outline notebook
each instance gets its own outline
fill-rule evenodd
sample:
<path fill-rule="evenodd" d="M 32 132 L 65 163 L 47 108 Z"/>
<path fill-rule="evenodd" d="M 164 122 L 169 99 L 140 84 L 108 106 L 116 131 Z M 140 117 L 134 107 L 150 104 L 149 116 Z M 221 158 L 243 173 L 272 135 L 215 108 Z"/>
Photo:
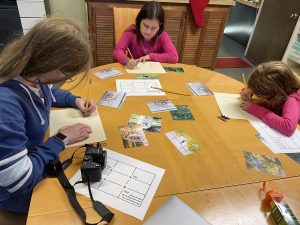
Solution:
<path fill-rule="evenodd" d="M 154 213 L 143 225 L 181 225 L 185 224 L 192 225 L 212 225 L 191 208 L 178 198 L 176 196 L 172 196 L 157 210 Z"/>

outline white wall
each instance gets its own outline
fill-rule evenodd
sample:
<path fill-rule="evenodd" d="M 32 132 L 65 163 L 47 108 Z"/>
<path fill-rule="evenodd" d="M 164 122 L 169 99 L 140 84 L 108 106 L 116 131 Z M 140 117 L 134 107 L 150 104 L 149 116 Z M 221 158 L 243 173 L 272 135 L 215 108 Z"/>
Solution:
<path fill-rule="evenodd" d="M 50 15 L 59 15 L 73 18 L 80 21 L 84 26 L 84 27 L 88 28 L 88 23 L 87 8 L 86 1 L 84 0 L 45 0 L 45 2 L 48 6 L 49 11 Z"/>

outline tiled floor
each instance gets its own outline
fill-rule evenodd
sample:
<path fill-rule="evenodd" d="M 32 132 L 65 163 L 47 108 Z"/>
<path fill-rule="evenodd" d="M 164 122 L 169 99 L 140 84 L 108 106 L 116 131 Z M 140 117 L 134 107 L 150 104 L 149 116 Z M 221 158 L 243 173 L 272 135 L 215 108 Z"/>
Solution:
<path fill-rule="evenodd" d="M 244 57 L 245 47 L 236 42 L 224 35 L 223 36 L 219 53 L 219 57 L 239 57 L 244 60 L 250 64 L 252 64 Z M 247 80 L 253 68 L 225 68 L 227 69 L 218 68 L 213 70 L 216 71 L 240 81 L 243 82 L 242 74 L 244 73 Z"/>

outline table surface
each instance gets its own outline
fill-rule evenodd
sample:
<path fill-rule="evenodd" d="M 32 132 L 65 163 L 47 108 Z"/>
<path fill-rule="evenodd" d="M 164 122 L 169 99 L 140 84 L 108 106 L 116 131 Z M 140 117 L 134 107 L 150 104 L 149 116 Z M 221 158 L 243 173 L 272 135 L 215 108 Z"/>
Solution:
<path fill-rule="evenodd" d="M 218 119 L 220 112 L 215 100 L 214 96 L 193 96 L 187 87 L 185 83 L 190 82 L 202 82 L 214 92 L 237 93 L 244 85 L 237 81 L 216 72 L 193 66 L 181 64 L 163 64 L 167 66 L 184 67 L 184 73 L 173 73 L 159 74 L 159 79 L 164 89 L 188 94 L 192 96 L 184 96 L 166 93 L 166 96 L 128 97 L 120 109 L 98 106 L 98 110 L 107 136 L 106 148 L 165 169 L 164 175 L 144 220 L 148 218 L 170 195 L 176 195 L 198 212 L 213 224 L 268 224 L 269 219 L 261 206 L 260 188 L 263 180 L 275 180 L 274 184 L 283 193 L 295 214 L 300 219 L 300 189 L 300 165 L 284 154 L 274 154 L 255 136 L 257 132 L 247 120 L 231 120 L 224 122 Z M 31 202 L 27 225 L 48 224 L 82 224 L 69 203 L 66 195 L 57 180 L 52 178 L 47 178 L 38 184 L 34 190 Z M 120 137 L 119 126 L 126 125 L 131 114 L 144 115 L 162 117 L 162 126 L 160 134 L 148 132 L 146 134 L 150 146 L 128 149 L 124 148 Z M 106 90 L 116 90 L 115 79 L 136 79 L 136 74 L 128 74 L 122 65 L 116 63 L 91 69 L 89 74 L 93 81 L 91 99 L 99 100 Z M 272 156 L 280 159 L 286 176 L 282 177 L 247 170 L 245 164 L 244 151 L 248 151 Z M 196 120 L 186 121 L 173 121 L 170 112 L 152 113 L 145 102 L 159 99 L 169 99 L 176 105 L 188 105 Z M 176 129 L 182 129 L 193 137 L 202 149 L 198 152 L 184 157 L 163 134 Z M 111 208 L 116 215 L 111 224 L 118 225 L 130 225 L 140 224 L 144 222 Z M 113 66 L 124 73 L 113 78 L 101 79 L 93 75 L 95 71 Z M 95 223 L 98 217 L 94 213 L 89 199 L 79 194 L 79 200 L 83 208 L 87 210 L 88 218 Z M 80 168 L 80 154 L 66 173 L 69 178 Z M 71 90 L 74 94 L 85 97 L 87 90 L 86 82 Z M 75 148 L 68 148 L 61 153 L 61 160 L 68 158 Z M 71 86 L 63 86 L 68 89 Z"/>

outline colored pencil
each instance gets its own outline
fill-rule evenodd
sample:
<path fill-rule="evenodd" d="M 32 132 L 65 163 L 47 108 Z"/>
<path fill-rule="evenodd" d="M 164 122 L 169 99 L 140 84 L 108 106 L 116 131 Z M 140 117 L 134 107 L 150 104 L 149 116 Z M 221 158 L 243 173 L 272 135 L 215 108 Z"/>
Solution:
<path fill-rule="evenodd" d="M 151 88 L 163 91 L 163 92 L 175 94 L 187 96 L 191 96 L 188 94 L 180 93 L 168 90 L 157 87 L 151 87 Z"/>
<path fill-rule="evenodd" d="M 91 85 L 92 83 L 92 79 L 89 79 L 88 88 L 87 97 L 86 101 L 85 108 L 88 108 L 89 104 L 90 92 Z"/>

